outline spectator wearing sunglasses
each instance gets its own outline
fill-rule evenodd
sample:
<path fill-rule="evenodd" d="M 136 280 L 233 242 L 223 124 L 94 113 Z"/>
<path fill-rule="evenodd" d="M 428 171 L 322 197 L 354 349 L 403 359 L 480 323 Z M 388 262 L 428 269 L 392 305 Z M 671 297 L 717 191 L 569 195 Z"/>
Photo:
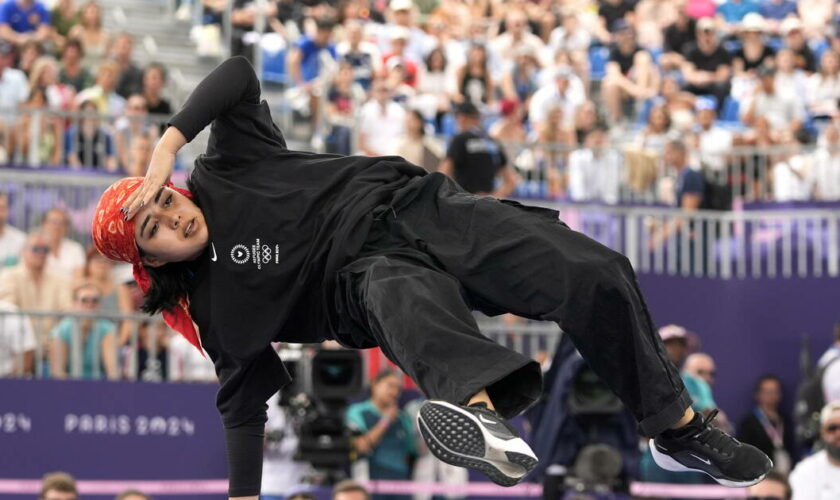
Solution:
<path fill-rule="evenodd" d="M 834 402 L 826 405 L 821 412 L 820 416 L 821 430 L 821 439 L 825 448 L 799 462 L 790 475 L 790 482 L 792 490 L 792 500 L 832 500 L 840 498 L 840 402 Z"/>
<path fill-rule="evenodd" d="M 91 379 L 101 378 L 104 374 L 109 380 L 118 378 L 116 347 L 116 325 L 112 322 L 101 318 L 87 317 L 66 317 L 60 321 L 50 333 L 51 340 L 50 351 L 50 369 L 52 377 L 61 379 L 69 377 Z M 73 312 L 90 314 L 98 312 L 102 296 L 100 289 L 92 283 L 86 282 L 76 287 L 73 295 L 74 301 Z"/>
<path fill-rule="evenodd" d="M 72 290 L 69 282 L 62 277 L 52 273 L 46 269 L 46 264 L 51 248 L 45 235 L 40 232 L 33 232 L 27 238 L 21 256 L 21 260 L 18 265 L 4 269 L 0 275 L 0 301 L 6 301 L 23 311 L 69 311 L 72 304 Z M 39 345 L 45 347 L 48 333 L 55 324 L 55 320 L 48 318 L 31 318 Z"/>

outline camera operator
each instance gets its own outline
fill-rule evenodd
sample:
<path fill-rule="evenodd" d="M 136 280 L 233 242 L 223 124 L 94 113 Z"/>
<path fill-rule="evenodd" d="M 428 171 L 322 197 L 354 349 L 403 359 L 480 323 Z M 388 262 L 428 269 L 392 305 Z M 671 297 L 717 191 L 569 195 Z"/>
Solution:
<path fill-rule="evenodd" d="M 268 401 L 268 419 L 266 423 L 262 480 L 262 499 L 267 500 L 284 500 L 285 496 L 296 487 L 300 486 L 309 469 L 308 463 L 296 461 L 292 458 L 298 449 L 299 439 L 287 409 L 280 405 L 280 393 L 276 393 Z"/>

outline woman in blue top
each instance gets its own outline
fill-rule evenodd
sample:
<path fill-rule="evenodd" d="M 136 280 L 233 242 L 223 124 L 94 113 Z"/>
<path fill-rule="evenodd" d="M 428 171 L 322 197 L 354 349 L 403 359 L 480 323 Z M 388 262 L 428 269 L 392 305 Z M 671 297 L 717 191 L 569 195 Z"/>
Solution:
<path fill-rule="evenodd" d="M 50 370 L 53 378 L 66 378 L 70 375 L 88 379 L 101 378 L 103 374 L 109 379 L 118 379 L 116 348 L 116 327 L 114 323 L 103 319 L 85 318 L 76 319 L 68 317 L 58 323 L 51 332 L 50 361 Z M 83 283 L 74 290 L 74 312 L 87 313 L 94 313 L 98 311 L 102 295 L 98 287 L 90 283 Z M 74 342 L 78 342 L 79 355 L 75 355 Z M 74 334 L 79 337 L 74 340 Z"/>

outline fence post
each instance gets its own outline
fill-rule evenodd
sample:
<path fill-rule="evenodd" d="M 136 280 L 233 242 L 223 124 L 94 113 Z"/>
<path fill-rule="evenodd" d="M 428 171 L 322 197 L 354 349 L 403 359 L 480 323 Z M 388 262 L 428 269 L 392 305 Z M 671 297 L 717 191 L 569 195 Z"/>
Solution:
<path fill-rule="evenodd" d="M 828 275 L 834 277 L 838 276 L 838 267 L 840 267 L 840 263 L 838 263 L 838 223 L 840 220 L 836 214 L 832 214 L 828 220 Z"/>

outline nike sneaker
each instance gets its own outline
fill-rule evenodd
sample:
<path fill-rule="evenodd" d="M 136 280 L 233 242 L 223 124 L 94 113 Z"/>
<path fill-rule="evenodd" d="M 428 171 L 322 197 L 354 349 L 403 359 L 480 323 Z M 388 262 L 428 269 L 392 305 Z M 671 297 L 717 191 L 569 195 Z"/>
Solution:
<path fill-rule="evenodd" d="M 773 467 L 773 463 L 764 453 L 753 446 L 742 443 L 710 424 L 718 411 L 714 410 L 710 415 L 704 418 L 697 412 L 691 422 L 681 428 L 665 431 L 648 442 L 655 462 L 663 469 L 671 471 L 698 471 L 707 474 L 720 484 L 731 487 L 747 487 L 760 482 Z"/>
<path fill-rule="evenodd" d="M 446 463 L 475 470 L 484 474 L 495 483 L 504 486 L 512 486 L 523 480 L 528 473 L 536 467 L 538 460 L 533 452 L 511 425 L 483 403 L 479 403 L 469 406 L 460 406 L 441 401 L 429 401 L 424 402 L 417 416 L 419 430 L 429 449 L 437 458 Z"/>

